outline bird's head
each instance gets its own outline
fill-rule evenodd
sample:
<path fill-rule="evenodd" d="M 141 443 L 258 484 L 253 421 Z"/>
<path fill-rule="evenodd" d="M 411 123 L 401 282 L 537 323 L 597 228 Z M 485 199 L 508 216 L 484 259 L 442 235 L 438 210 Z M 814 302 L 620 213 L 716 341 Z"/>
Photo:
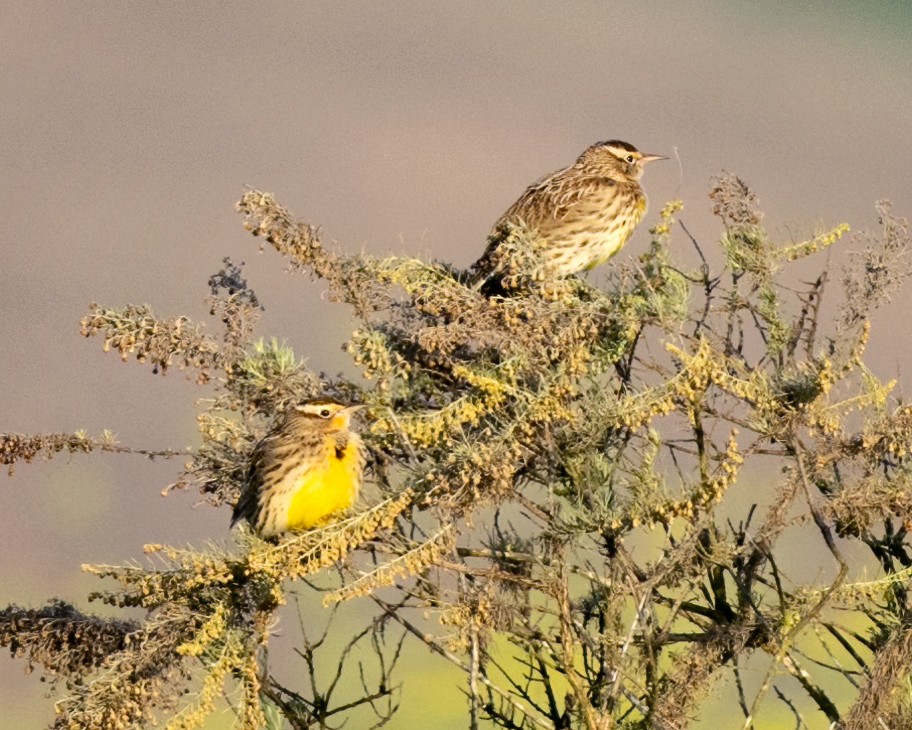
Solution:
<path fill-rule="evenodd" d="M 578 163 L 586 167 L 603 168 L 606 172 L 618 174 L 630 180 L 636 181 L 641 178 L 646 164 L 656 160 L 668 159 L 664 156 L 653 154 L 646 154 L 639 151 L 631 144 L 618 140 L 610 140 L 592 145 L 580 156 Z"/>
<path fill-rule="evenodd" d="M 332 398 L 318 398 L 305 401 L 292 407 L 291 417 L 303 419 L 313 427 L 320 427 L 332 431 L 340 431 L 348 428 L 350 419 L 353 413 L 363 407 L 363 404 L 347 404 Z"/>

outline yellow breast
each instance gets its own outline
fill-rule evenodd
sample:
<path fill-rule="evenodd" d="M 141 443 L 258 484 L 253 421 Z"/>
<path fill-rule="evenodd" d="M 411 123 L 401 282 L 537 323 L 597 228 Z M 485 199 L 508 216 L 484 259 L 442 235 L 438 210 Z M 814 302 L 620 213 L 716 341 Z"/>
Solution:
<path fill-rule="evenodd" d="M 287 515 L 287 530 L 294 531 L 310 529 L 324 522 L 331 516 L 352 506 L 358 497 L 361 481 L 361 461 L 359 441 L 355 438 L 351 439 L 341 454 L 337 456 L 335 440 L 331 435 L 325 442 L 326 453 L 331 456 L 320 464 L 298 475 L 292 492 Z"/>

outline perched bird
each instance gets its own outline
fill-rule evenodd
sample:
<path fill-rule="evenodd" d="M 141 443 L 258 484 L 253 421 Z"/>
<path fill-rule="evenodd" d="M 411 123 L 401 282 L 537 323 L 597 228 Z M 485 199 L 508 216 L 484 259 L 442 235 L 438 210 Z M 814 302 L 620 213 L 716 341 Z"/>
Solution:
<path fill-rule="evenodd" d="M 282 423 L 261 440 L 253 450 L 246 482 L 232 515 L 231 526 L 245 518 L 259 536 L 272 539 L 286 532 L 307 530 L 325 523 L 334 515 L 349 508 L 357 499 L 362 481 L 366 455 L 361 438 L 349 428 L 350 416 L 363 405 L 345 404 L 330 398 L 319 398 L 301 403 L 293 408 Z"/>
<path fill-rule="evenodd" d="M 498 254 L 498 248 L 510 227 L 525 228 L 553 276 L 565 276 L 590 269 L 608 260 L 625 244 L 646 212 L 647 200 L 639 181 L 648 162 L 667 158 L 660 155 L 642 153 L 629 143 L 612 140 L 594 144 L 584 151 L 572 165 L 545 177 L 527 188 L 520 198 L 502 215 L 492 229 L 487 250 L 471 270 L 470 283 L 484 282 L 503 275 L 506 263 Z"/>

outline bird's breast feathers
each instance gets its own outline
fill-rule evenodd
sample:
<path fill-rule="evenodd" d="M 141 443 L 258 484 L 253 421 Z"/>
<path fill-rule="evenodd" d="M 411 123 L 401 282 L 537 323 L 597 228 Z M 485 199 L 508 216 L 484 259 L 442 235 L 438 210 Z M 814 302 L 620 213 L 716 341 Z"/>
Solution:
<path fill-rule="evenodd" d="M 338 443 L 333 435 L 326 436 L 325 451 L 329 456 L 322 464 L 288 475 L 294 482 L 288 512 L 286 529 L 291 531 L 309 529 L 325 521 L 327 517 L 350 508 L 358 496 L 361 480 L 362 460 L 360 440 L 349 433 L 349 438 L 343 443 Z"/>

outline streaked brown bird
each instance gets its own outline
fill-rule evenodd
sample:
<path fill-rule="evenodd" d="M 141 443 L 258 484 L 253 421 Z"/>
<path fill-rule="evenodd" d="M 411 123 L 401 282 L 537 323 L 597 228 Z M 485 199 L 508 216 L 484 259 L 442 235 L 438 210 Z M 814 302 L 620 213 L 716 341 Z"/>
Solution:
<path fill-rule="evenodd" d="M 511 227 L 523 229 L 534 238 L 532 243 L 540 252 L 553 276 L 565 276 L 593 268 L 615 255 L 626 242 L 646 212 L 647 200 L 639 181 L 648 162 L 667 158 L 660 155 L 640 153 L 632 144 L 617 140 L 595 143 L 584 151 L 572 165 L 547 176 L 530 186 L 493 226 L 487 250 L 472 267 L 469 282 L 487 284 L 503 275 L 506 263 L 498 253 L 498 247 Z"/>
<path fill-rule="evenodd" d="M 362 483 L 366 454 L 361 438 L 349 428 L 351 415 L 363 405 L 346 404 L 330 398 L 318 398 L 294 406 L 283 421 L 258 443 L 253 450 L 245 484 L 232 515 L 231 526 L 242 520 L 247 520 L 257 534 L 264 538 L 275 538 L 286 532 L 312 529 L 328 522 L 333 516 L 350 508 L 357 499 Z"/>

